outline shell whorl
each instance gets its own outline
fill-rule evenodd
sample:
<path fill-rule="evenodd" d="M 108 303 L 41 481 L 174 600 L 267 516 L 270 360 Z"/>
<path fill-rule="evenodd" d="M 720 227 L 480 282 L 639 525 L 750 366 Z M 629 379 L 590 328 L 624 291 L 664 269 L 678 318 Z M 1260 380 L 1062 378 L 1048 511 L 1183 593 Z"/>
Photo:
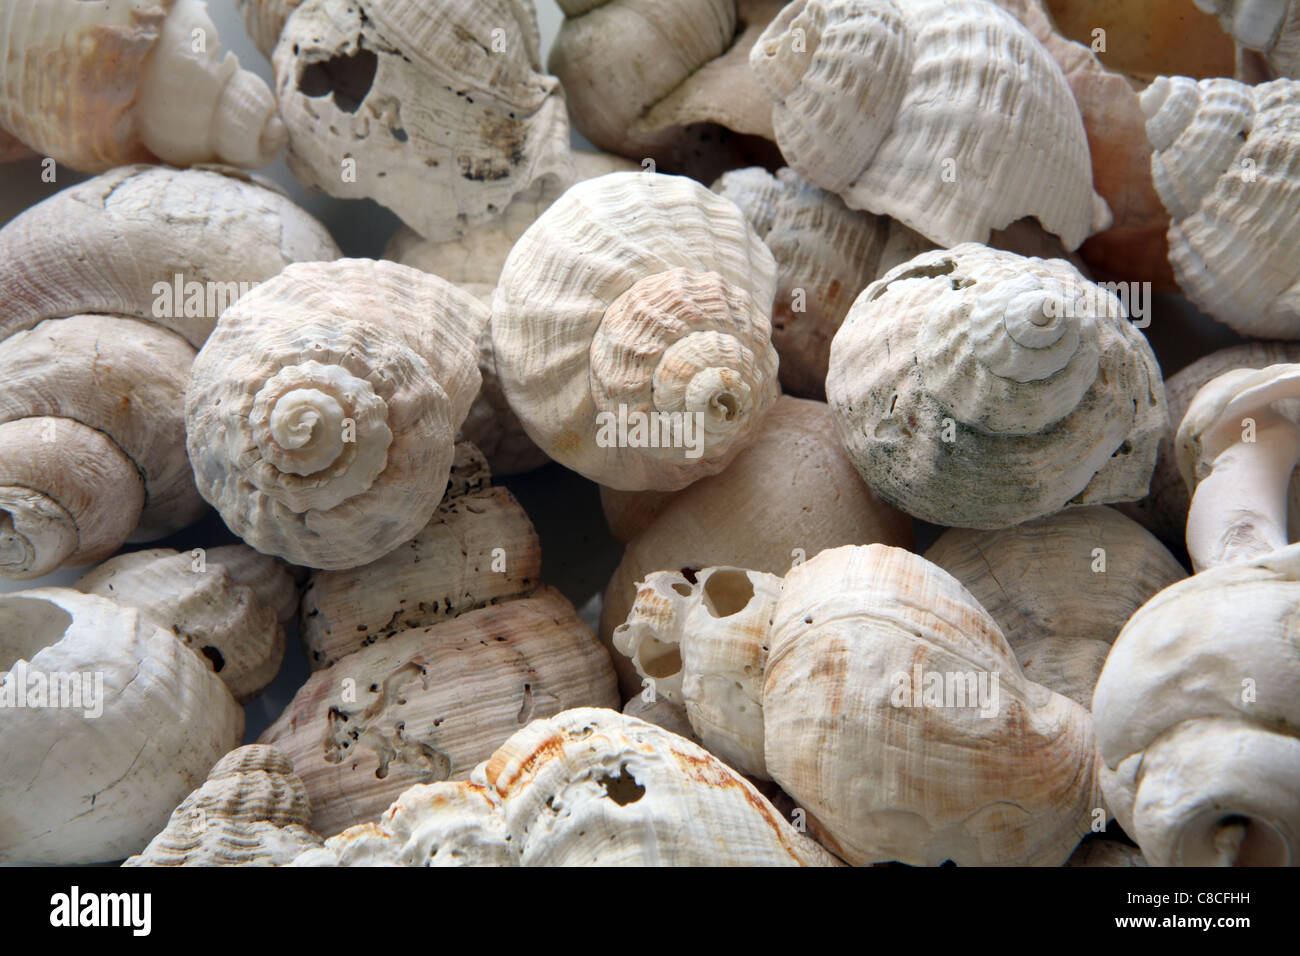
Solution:
<path fill-rule="evenodd" d="M 627 489 L 674 489 L 721 469 L 739 451 L 778 394 L 776 353 L 771 343 L 770 311 L 775 288 L 775 261 L 735 205 L 688 179 L 629 171 L 600 177 L 575 185 L 524 234 L 507 261 L 494 300 L 492 330 L 495 357 L 504 393 L 530 436 L 549 456 L 601 483 Z M 698 416 L 704 437 L 701 455 L 688 458 L 683 447 L 608 447 L 600 437 L 602 419 L 632 413 Z"/>
<path fill-rule="evenodd" d="M 230 527 L 256 548 L 311 567 L 339 568 L 368 563 L 408 539 L 427 522 L 443 492 L 453 456 L 453 439 L 479 385 L 476 338 L 488 318 L 485 306 L 436 277 L 393 263 L 344 260 L 295 266 L 249 293 L 227 312 L 195 362 L 187 402 L 189 450 L 200 492 L 219 509 Z"/>

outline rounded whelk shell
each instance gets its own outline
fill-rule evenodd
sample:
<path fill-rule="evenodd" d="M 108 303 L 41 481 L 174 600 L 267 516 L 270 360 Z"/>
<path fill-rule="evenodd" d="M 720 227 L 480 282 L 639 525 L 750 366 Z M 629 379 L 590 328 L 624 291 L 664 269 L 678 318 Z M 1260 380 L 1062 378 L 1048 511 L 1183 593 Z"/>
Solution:
<path fill-rule="evenodd" d="M 454 437 L 480 384 L 475 343 L 489 316 L 480 302 L 438 278 L 394 263 L 341 259 L 332 263 L 298 263 L 242 297 L 224 316 L 194 362 L 186 398 L 187 443 L 198 489 L 221 513 L 229 528 L 257 549 L 301 566 L 335 569 L 366 565 L 411 538 L 428 522 L 444 492 L 454 453 Z"/>
<path fill-rule="evenodd" d="M 773 116 L 777 141 L 790 166 L 812 183 L 842 196 L 850 207 L 888 215 L 942 246 L 989 239 L 990 232 L 1032 215 L 1071 250 L 1112 221 L 1105 203 L 1093 190 L 1087 140 L 1077 106 L 1061 70 L 1032 34 L 1012 16 L 985 0 L 796 0 L 784 8 L 750 52 L 750 66 L 775 103 Z"/>
<path fill-rule="evenodd" d="M 254 73 L 241 69 L 237 58 L 221 48 L 218 33 L 202 0 L 6 0 L 0 4 L 0 126 L 34 150 L 75 169 L 96 173 L 129 163 L 160 161 L 179 166 L 213 162 L 250 167 L 267 165 L 284 147 L 287 137 L 271 91 Z"/>
<path fill-rule="evenodd" d="M 492 334 L 497 370 L 505 395 L 530 436 L 548 456 L 599 483 L 626 490 L 674 490 L 725 467 L 751 437 L 779 392 L 769 318 L 775 286 L 774 258 L 735 205 L 689 179 L 629 171 L 598 177 L 572 187 L 524 233 L 508 258 L 493 301 Z"/>
<path fill-rule="evenodd" d="M 1135 500 L 1146 493 L 1166 415 L 1158 363 L 1144 337 L 1132 327 L 1115 295 L 1089 282 L 1063 260 L 1027 259 L 974 244 L 923 254 L 886 274 L 861 294 L 833 341 L 826 389 L 840 435 L 859 470 L 877 493 L 911 515 L 941 525 L 993 529 L 1051 514 L 1068 506 Z"/>
<path fill-rule="evenodd" d="M 732 568 L 699 571 L 693 584 L 675 571 L 649 575 L 626 624 L 615 633 L 615 643 L 668 700 L 682 704 L 703 744 L 744 772 L 774 780 L 807 814 L 811 830 L 827 848 L 853 865 L 895 861 L 917 865 L 1060 865 L 1088 830 L 1100 803 L 1091 720 L 1084 707 L 1025 678 L 998 626 L 954 578 L 923 559 L 901 549 L 875 545 L 827 550 L 780 577 Z"/>
<path fill-rule="evenodd" d="M 305 851 L 320 846 L 322 840 L 308 829 L 310 811 L 305 789 L 286 757 L 274 748 L 263 745 L 248 745 L 229 752 L 210 770 L 206 781 L 176 808 L 165 827 L 140 854 L 126 860 L 124 866 L 276 866 L 289 864 Z"/>
<path fill-rule="evenodd" d="M 569 177 L 567 117 L 560 82 L 543 72 L 534 5 L 513 0 L 304 0 L 287 14 L 273 57 L 278 101 L 290 138 L 288 163 L 299 181 L 339 198 L 371 198 L 391 209 L 420 234 L 431 239 L 448 238 L 462 226 L 490 220 L 533 183 L 546 176 Z"/>
<path fill-rule="evenodd" d="M 67 588 L 45 588 L 0 595 L 0 701 L 0 733 L 6 742 L 0 753 L 0 861 L 11 863 L 92 863 L 120 859 L 139 850 L 165 823 L 173 808 L 222 755 L 238 744 L 244 722 L 243 711 L 211 669 L 167 631 L 147 622 L 138 610 Z"/>

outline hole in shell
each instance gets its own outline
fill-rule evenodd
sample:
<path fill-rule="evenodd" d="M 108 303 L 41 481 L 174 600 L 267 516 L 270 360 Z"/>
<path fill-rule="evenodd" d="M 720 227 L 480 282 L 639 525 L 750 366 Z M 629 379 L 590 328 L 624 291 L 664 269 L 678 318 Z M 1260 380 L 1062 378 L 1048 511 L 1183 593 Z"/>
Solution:
<path fill-rule="evenodd" d="M 602 774 L 597 780 L 604 788 L 608 797 L 620 806 L 625 806 L 638 801 L 643 797 L 646 791 L 644 787 L 639 784 L 629 771 L 626 763 L 620 765 L 618 775 Z"/>
<path fill-rule="evenodd" d="M 328 60 L 309 64 L 305 67 L 298 85 L 301 92 L 308 97 L 317 98 L 332 94 L 335 105 L 344 112 L 355 113 L 365 99 L 373 84 L 378 64 L 377 55 L 372 51 L 360 49 L 350 54 L 338 55 Z"/>
<path fill-rule="evenodd" d="M 651 636 L 646 636 L 641 643 L 637 655 L 643 673 L 648 677 L 661 679 L 671 677 L 682 670 L 682 663 L 679 646 L 661 641 Z"/>
<path fill-rule="evenodd" d="M 9 672 L 18 659 L 29 660 L 42 649 L 58 642 L 73 622 L 72 614 L 53 603 L 42 599 L 16 596 L 0 597 L 0 671 Z"/>
<path fill-rule="evenodd" d="M 689 596 L 691 593 L 691 588 L 686 584 L 682 582 L 677 582 L 672 585 L 672 589 L 678 594 L 682 596 Z"/>
<path fill-rule="evenodd" d="M 709 577 L 704 587 L 704 604 L 712 616 L 720 618 L 732 616 L 745 608 L 754 596 L 753 586 L 746 572 L 738 570 L 726 570 L 716 572 Z"/>

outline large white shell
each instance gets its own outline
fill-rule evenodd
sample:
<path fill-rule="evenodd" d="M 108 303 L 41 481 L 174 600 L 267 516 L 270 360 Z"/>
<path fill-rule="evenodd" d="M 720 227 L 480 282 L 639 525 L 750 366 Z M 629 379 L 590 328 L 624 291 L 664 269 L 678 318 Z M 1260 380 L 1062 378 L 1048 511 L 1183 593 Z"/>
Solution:
<path fill-rule="evenodd" d="M 749 440 L 779 392 L 769 318 L 775 286 L 774 258 L 735 205 L 685 178 L 626 171 L 598 177 L 573 186 L 526 231 L 507 259 L 493 303 L 492 336 L 498 373 L 504 393 L 529 435 L 550 457 L 597 482 L 621 489 L 675 489 L 722 469 Z M 654 448 L 647 433 L 634 442 L 628 423 L 653 423 Z M 678 423 L 677 439 L 662 443 L 660 424 Z M 614 420 L 624 421 L 630 447 L 621 447 Z M 649 419 L 662 413 L 674 418 Z"/>
<path fill-rule="evenodd" d="M 1158 363 L 1144 337 L 1132 327 L 1115 295 L 1088 281 L 1064 260 L 1028 259 L 967 242 L 950 250 L 925 253 L 886 274 L 862 292 L 833 341 L 827 391 L 838 429 L 852 459 L 877 493 L 909 514 L 937 524 L 988 529 L 1007 526 L 1077 505 L 1137 499 L 1145 495 L 1166 417 Z"/>

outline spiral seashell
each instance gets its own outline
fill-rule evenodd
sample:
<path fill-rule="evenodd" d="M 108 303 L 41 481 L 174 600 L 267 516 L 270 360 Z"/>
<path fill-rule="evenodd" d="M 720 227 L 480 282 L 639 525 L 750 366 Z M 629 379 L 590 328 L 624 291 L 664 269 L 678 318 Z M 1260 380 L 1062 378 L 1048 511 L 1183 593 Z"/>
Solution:
<path fill-rule="evenodd" d="M 1032 215 L 1071 250 L 1112 221 L 1104 200 L 1094 193 L 1087 141 L 1077 105 L 1058 65 L 1022 24 L 987 0 L 796 0 L 785 7 L 751 51 L 749 64 L 773 100 L 776 138 L 790 166 L 812 184 L 839 194 L 850 207 L 890 216 L 942 246 L 989 239 L 990 232 Z"/>
<path fill-rule="evenodd" d="M 76 170 L 99 172 L 130 163 L 159 161 L 179 166 L 216 162 L 248 167 L 266 166 L 283 148 L 288 138 L 270 89 L 255 74 L 240 68 L 238 58 L 222 49 L 218 32 L 202 0 L 6 0 L 0 4 L 0 126 L 34 150 Z"/>
<path fill-rule="evenodd" d="M 907 513 L 941 525 L 989 529 L 1008 526 L 1073 506 L 1136 499 L 1145 494 L 1166 414 L 1158 363 L 1144 337 L 1130 325 L 1116 296 L 1089 282 L 1063 260 L 1027 259 L 974 244 L 964 244 L 949 250 L 922 254 L 873 283 L 858 298 L 832 344 L 827 393 L 842 441 L 866 480 L 878 494 Z"/>
<path fill-rule="evenodd" d="M 302 0 L 235 0 L 235 7 L 242 17 L 248 34 L 256 47 L 268 60 L 272 57 L 285 23 Z"/>
<path fill-rule="evenodd" d="M 1295 651 L 1294 618 L 1300 595 L 1300 546 L 1293 545 L 1258 558 L 1202 571 L 1158 593 L 1132 617 L 1117 639 L 1099 679 L 1093 703 L 1098 748 L 1105 767 L 1100 780 L 1110 808 L 1153 866 L 1264 865 L 1295 866 L 1300 860 L 1300 662 Z"/>
<path fill-rule="evenodd" d="M 475 342 L 488 317 L 485 307 L 441 279 L 393 263 L 341 259 L 332 263 L 297 263 L 243 297 L 223 317 L 195 361 L 186 398 L 187 442 L 198 488 L 236 534 L 256 548 L 302 566 L 339 569 L 369 563 L 409 539 L 428 522 L 444 490 L 452 461 L 455 434 L 479 386 Z"/>
<path fill-rule="evenodd" d="M 257 4 L 247 8 L 259 37 L 286 13 L 272 58 L 280 110 L 290 134 L 288 164 L 301 183 L 340 198 L 371 198 L 390 209 L 428 240 L 444 240 L 466 227 L 494 219 L 516 196 L 541 179 L 571 176 L 567 117 L 559 81 L 543 72 L 534 5 L 516 0 L 304 0 L 296 4 Z"/>
<path fill-rule="evenodd" d="M 769 316 L 775 285 L 774 258 L 734 205 L 686 178 L 626 172 L 597 177 L 572 187 L 531 226 L 514 248 L 504 267 L 494 300 L 492 326 L 494 352 L 503 391 L 530 437 L 552 458 L 595 481 L 617 488 L 673 490 L 722 469 L 746 443 L 779 393 Z M 638 438 L 628 429 L 626 442 L 616 430 L 634 428 L 636 420 L 651 426 Z"/>
<path fill-rule="evenodd" d="M 273 747 L 250 744 L 231 751 L 213 767 L 204 783 L 176 807 L 166 826 L 141 853 L 126 860 L 123 866 L 284 866 L 308 850 L 320 846 L 322 840 L 309 830 L 310 809 L 305 789 L 288 759 Z"/>
<path fill-rule="evenodd" d="M 1154 153 L 1151 167 L 1156 190 L 1170 214 L 1169 258 L 1179 285 L 1196 306 L 1246 336 L 1291 339 L 1300 338 L 1300 269 L 1289 252 L 1300 239 L 1300 188 L 1290 175 L 1300 149 L 1300 82 L 1282 79 L 1252 87 L 1226 79 L 1191 80 L 1185 77 L 1159 77 L 1141 96 Z"/>
<path fill-rule="evenodd" d="M 6 673 L 0 681 L 0 733 L 6 741 L 0 755 L 0 862 L 49 864 L 94 863 L 120 859 L 143 848 L 184 795 L 199 783 L 219 757 L 239 743 L 245 715 L 219 679 L 171 634 L 147 622 L 136 609 L 67 588 L 43 588 L 0 595 L 0 658 Z"/>
<path fill-rule="evenodd" d="M 1198 8 L 1217 17 L 1221 26 L 1237 43 L 1239 48 L 1260 53 L 1270 73 L 1269 79 L 1280 77 L 1296 78 L 1300 73 L 1300 5 L 1290 0 L 1193 0 Z"/>

